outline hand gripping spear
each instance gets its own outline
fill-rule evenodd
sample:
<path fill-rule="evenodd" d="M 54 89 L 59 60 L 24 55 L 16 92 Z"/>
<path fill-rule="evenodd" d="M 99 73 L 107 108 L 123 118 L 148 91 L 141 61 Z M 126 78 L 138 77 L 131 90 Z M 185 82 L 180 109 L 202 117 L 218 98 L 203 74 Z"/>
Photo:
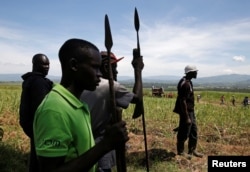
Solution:
<path fill-rule="evenodd" d="M 113 44 L 111 32 L 110 27 L 109 20 L 107 15 L 105 15 L 105 46 L 107 50 L 108 60 L 109 78 L 109 86 L 110 96 L 112 115 L 112 120 L 113 122 L 117 122 L 121 120 L 121 112 L 117 109 L 116 104 L 114 88 L 114 83 L 112 69 L 110 61 L 110 57 L 111 49 Z M 116 150 L 117 172 L 126 172 L 126 166 L 125 149 L 125 144 L 116 149 Z"/>
<path fill-rule="evenodd" d="M 142 84 L 140 86 L 141 86 L 140 93 L 137 95 L 141 97 L 141 101 L 135 105 L 135 107 L 133 117 L 134 119 L 142 115 L 143 128 L 144 138 L 145 147 L 146 161 L 147 172 L 149 172 L 148 154 L 147 149 L 147 143 L 146 132 L 146 128 L 144 112 L 143 98 L 143 94 L 142 92 L 143 88 Z M 135 9 L 134 18 L 134 22 L 135 28 L 137 35 L 137 52 L 133 52 L 138 54 L 135 56 L 134 54 L 134 58 L 139 57 L 141 57 L 140 49 L 139 36 L 139 29 L 140 25 L 138 13 L 136 7 Z M 135 73 L 135 79 L 137 79 L 141 81 L 140 83 L 143 83 L 142 82 L 142 79 L 141 72 L 138 74 Z"/>

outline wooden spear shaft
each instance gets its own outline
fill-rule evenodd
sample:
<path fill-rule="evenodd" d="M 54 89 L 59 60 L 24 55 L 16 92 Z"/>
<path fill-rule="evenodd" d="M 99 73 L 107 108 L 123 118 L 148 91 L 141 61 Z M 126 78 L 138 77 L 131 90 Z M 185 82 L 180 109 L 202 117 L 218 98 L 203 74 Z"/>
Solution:
<path fill-rule="evenodd" d="M 110 57 L 111 49 L 113 45 L 112 37 L 110 27 L 109 20 L 107 15 L 105 15 L 105 46 L 107 50 L 108 60 L 109 78 L 109 83 L 110 99 L 111 103 L 110 103 L 112 111 L 112 120 L 113 122 L 117 122 L 121 121 L 122 117 L 121 118 L 122 113 L 119 111 L 118 110 L 116 106 L 116 101 L 115 97 L 114 84 L 112 68 L 110 61 Z M 125 148 L 125 144 L 116 149 L 117 172 L 126 172 L 126 167 Z"/>
<path fill-rule="evenodd" d="M 143 91 L 142 93 L 143 87 L 141 83 L 140 87 L 141 85 L 140 93 L 137 94 L 142 97 L 140 102 L 136 104 L 133 116 L 133 118 L 137 118 L 138 116 L 142 115 L 142 122 L 143 126 L 144 140 L 145 147 L 146 163 L 147 172 L 149 172 L 149 164 L 148 159 L 147 142 L 146 127 L 144 111 L 143 98 Z M 139 29 L 140 25 L 139 16 L 136 8 L 135 7 L 134 19 L 134 23 L 137 36 L 137 51 L 138 55 L 133 57 L 141 57 L 140 49 L 139 34 Z M 140 72 L 139 76 L 137 75 L 135 75 L 135 79 L 139 79 L 142 84 L 142 77 Z"/>

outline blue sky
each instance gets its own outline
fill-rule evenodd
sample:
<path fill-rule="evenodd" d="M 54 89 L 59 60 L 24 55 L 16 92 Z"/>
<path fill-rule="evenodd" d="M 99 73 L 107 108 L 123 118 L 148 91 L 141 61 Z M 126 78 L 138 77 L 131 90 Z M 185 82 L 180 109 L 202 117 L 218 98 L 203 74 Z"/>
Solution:
<path fill-rule="evenodd" d="M 85 39 L 97 45 L 100 50 L 105 50 L 104 41 L 104 19 L 106 14 L 108 15 L 113 39 L 113 46 L 111 50 L 119 57 L 126 57 L 118 63 L 119 76 L 133 76 L 133 70 L 131 66 L 132 54 L 132 49 L 136 47 L 136 32 L 134 26 L 134 9 L 137 8 L 140 20 L 140 26 L 139 35 L 141 47 L 141 53 L 144 59 L 145 67 L 142 73 L 143 76 L 166 75 L 182 76 L 184 73 L 184 67 L 189 64 L 196 65 L 199 70 L 198 77 L 202 77 L 236 73 L 237 74 L 250 74 L 250 0 L 94 0 L 90 1 L 84 0 L 45 0 L 41 1 L 29 0 L 7 0 L 1 1 L 0 12 L 0 74 L 13 73 L 24 73 L 32 70 L 31 60 L 34 54 L 39 53 L 45 53 L 49 58 L 51 63 L 49 75 L 61 76 L 61 70 L 58 58 L 58 51 L 60 47 L 67 39 L 74 38 L 80 38 Z"/>

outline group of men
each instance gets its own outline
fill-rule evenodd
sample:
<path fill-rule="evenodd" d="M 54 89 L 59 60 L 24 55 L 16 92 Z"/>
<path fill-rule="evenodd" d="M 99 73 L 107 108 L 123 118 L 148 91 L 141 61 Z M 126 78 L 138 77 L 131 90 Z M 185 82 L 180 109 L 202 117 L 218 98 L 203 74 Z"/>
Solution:
<path fill-rule="evenodd" d="M 245 96 L 242 102 L 242 105 L 245 107 L 247 107 L 249 104 L 248 96 Z M 232 105 L 235 106 L 236 106 L 236 99 L 234 95 L 233 95 L 230 101 L 231 101 Z M 224 104 L 225 102 L 225 97 L 223 94 L 220 99 L 221 101 L 220 105 L 221 104 Z"/>
<path fill-rule="evenodd" d="M 61 64 L 62 76 L 60 83 L 54 83 L 46 78 L 50 65 L 48 57 L 44 54 L 36 54 L 32 60 L 33 65 L 32 72 L 27 73 L 22 76 L 23 80 L 20 108 L 20 124 L 26 134 L 30 139 L 30 148 L 29 171 L 97 171 L 110 171 L 115 164 L 115 158 L 112 151 L 129 140 L 125 121 L 111 123 L 111 117 L 109 89 L 108 55 L 107 52 L 100 52 L 98 48 L 93 44 L 85 40 L 79 39 L 68 39 L 61 47 L 59 51 L 59 59 Z M 117 62 L 123 58 L 117 59 L 115 55 L 110 53 L 114 82 L 114 89 L 118 108 L 127 108 L 130 103 L 136 103 L 142 100 L 136 93 L 142 88 L 142 83 L 135 82 L 135 85 L 141 85 L 135 89 L 133 93 L 128 91 L 125 87 L 116 82 L 117 74 Z M 132 64 L 135 70 L 135 76 L 143 69 L 144 65 L 141 56 L 133 58 Z"/>
<path fill-rule="evenodd" d="M 24 132 L 30 139 L 30 148 L 29 171 L 39 171 L 43 172 L 56 171 L 74 171 L 111 172 L 112 168 L 115 164 L 115 159 L 114 150 L 125 144 L 129 139 L 125 121 L 115 122 L 111 120 L 112 117 L 109 92 L 109 61 L 111 64 L 114 82 L 115 101 L 119 110 L 127 108 L 130 103 L 140 103 L 143 97 L 136 95 L 142 90 L 142 84 L 140 80 L 135 80 L 133 92 L 129 92 L 125 87 L 117 82 L 117 63 L 123 58 L 117 58 L 112 52 L 108 54 L 104 51 L 101 52 L 94 44 L 85 40 L 73 38 L 63 43 L 58 53 L 61 66 L 62 74 L 60 83 L 54 83 L 46 78 L 50 65 L 48 57 L 44 54 L 38 54 L 34 55 L 32 61 L 33 65 L 32 72 L 27 73 L 22 76 L 23 80 L 20 108 L 20 124 Z M 177 138 L 177 151 L 179 155 L 184 155 L 184 143 L 189 137 L 189 156 L 194 155 L 202 158 L 202 154 L 195 151 L 197 142 L 197 129 L 194 112 L 194 103 L 193 88 L 191 79 L 196 77 L 198 71 L 195 66 L 187 66 L 185 69 L 186 76 L 182 78 L 178 85 L 178 112 L 180 120 Z M 135 73 L 135 78 L 139 75 L 143 69 L 144 65 L 142 58 L 134 48 L 132 65 Z"/>

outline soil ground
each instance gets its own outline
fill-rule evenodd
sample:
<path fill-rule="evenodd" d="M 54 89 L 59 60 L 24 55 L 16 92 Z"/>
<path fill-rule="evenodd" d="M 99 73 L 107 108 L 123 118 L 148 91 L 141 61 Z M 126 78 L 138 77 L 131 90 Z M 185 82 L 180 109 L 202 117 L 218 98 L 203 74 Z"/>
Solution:
<path fill-rule="evenodd" d="M 176 162 L 181 170 L 185 171 L 189 168 L 189 171 L 196 172 L 207 171 L 207 166 L 208 156 L 214 156 L 218 155 L 229 156 L 235 155 L 240 156 L 250 156 L 250 147 L 248 146 L 250 142 L 250 133 L 246 133 L 241 139 L 234 139 L 230 136 L 225 135 L 221 138 L 214 136 L 205 136 L 207 137 L 199 136 L 201 137 L 198 142 L 198 151 L 204 154 L 203 158 L 194 157 L 190 160 L 176 154 L 176 133 L 172 131 L 173 136 L 170 140 L 159 132 L 154 130 L 155 131 L 148 131 L 146 136 L 147 144 L 149 168 L 154 161 L 169 162 Z M 127 144 L 127 161 L 132 163 L 133 160 L 138 159 L 141 166 L 146 166 L 145 156 L 146 158 L 145 148 L 144 135 L 142 131 L 131 131 L 129 134 L 130 139 Z M 230 140 L 230 144 L 224 144 L 222 140 L 226 141 Z"/>

